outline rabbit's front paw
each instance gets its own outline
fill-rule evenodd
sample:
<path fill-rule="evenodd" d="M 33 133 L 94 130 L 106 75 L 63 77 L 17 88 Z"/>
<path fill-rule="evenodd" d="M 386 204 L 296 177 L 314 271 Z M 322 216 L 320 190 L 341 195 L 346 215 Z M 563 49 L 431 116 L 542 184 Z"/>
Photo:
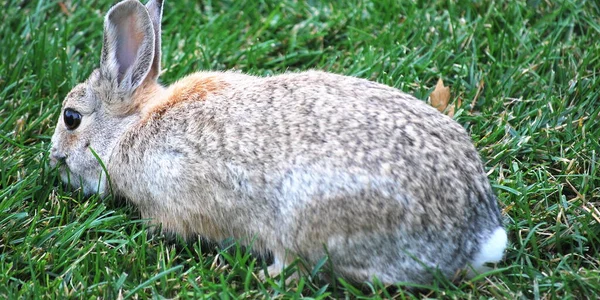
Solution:
<path fill-rule="evenodd" d="M 288 285 L 294 281 L 298 281 L 299 277 L 298 271 L 294 271 L 292 275 L 288 273 L 292 270 L 286 270 L 286 264 L 283 263 L 282 260 L 275 258 L 273 264 L 269 265 L 265 271 L 261 270 L 258 275 L 258 276 L 261 281 L 265 281 L 267 277 L 268 278 L 275 278 L 281 275 L 287 276 L 285 280 Z"/>

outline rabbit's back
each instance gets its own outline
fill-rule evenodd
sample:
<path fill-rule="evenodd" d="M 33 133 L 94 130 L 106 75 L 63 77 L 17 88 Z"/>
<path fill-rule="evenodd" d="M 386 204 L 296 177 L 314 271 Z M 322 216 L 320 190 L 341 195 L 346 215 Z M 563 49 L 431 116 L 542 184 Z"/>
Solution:
<path fill-rule="evenodd" d="M 366 80 L 320 72 L 313 71 L 303 73 L 282 75 L 269 78 L 244 77 L 234 83 L 222 82 L 222 91 L 217 91 L 204 101 L 195 101 L 180 106 L 184 116 L 171 119 L 177 121 L 185 118 L 189 126 L 174 136 L 183 136 L 203 154 L 197 157 L 213 157 L 250 170 L 254 169 L 269 174 L 268 170 L 305 170 L 310 174 L 313 170 L 324 169 L 351 175 L 366 175 L 390 182 L 419 199 L 424 199 L 438 191 L 438 198 L 456 198 L 444 209 L 468 205 L 465 193 L 470 189 L 482 194 L 491 192 L 480 158 L 467 133 L 459 124 L 423 102 L 393 88 Z M 178 112 L 172 111 L 174 117 Z"/>

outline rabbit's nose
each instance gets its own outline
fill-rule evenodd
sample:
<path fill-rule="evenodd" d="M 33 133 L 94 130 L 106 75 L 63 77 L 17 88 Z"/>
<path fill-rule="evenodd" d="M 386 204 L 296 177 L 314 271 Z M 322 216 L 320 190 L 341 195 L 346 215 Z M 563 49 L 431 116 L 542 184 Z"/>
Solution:
<path fill-rule="evenodd" d="M 60 153 L 56 147 L 52 147 L 50 153 L 50 162 L 52 166 L 53 166 L 60 162 L 61 163 L 63 163 L 66 159 L 67 156 L 63 153 Z"/>

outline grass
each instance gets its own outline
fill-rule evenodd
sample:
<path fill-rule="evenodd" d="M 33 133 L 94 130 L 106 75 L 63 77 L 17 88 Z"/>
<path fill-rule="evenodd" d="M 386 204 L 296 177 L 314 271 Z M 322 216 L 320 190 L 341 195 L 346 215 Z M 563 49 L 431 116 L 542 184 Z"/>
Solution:
<path fill-rule="evenodd" d="M 112 3 L 108 1 L 0 1 L 4 16 L 0 33 L 0 298 L 121 298 L 178 297 L 263 298 L 336 297 L 360 298 L 399 297 L 595 299 L 600 292 L 600 65 L 600 7 L 597 1 L 485 0 L 394 1 L 271 1 L 169 1 L 165 7 L 162 81 L 167 84 L 199 69 L 238 69 L 252 74 L 267 75 L 293 70 L 318 69 L 362 77 L 389 84 L 425 100 L 440 76 L 451 89 L 453 101 L 463 100 L 455 118 L 468 129 L 483 158 L 504 213 L 510 241 L 505 260 L 492 275 L 460 283 L 438 280 L 420 292 L 385 289 L 376 284 L 362 290 L 339 281 L 325 286 L 304 276 L 298 286 L 275 280 L 259 281 L 255 276 L 265 265 L 242 249 L 217 250 L 200 242 L 187 242 L 147 234 L 147 229 L 133 207 L 110 199 L 84 198 L 78 191 L 64 190 L 56 173 L 48 167 L 48 148 L 63 97 L 78 82 L 84 79 L 99 62 L 103 16 Z"/>

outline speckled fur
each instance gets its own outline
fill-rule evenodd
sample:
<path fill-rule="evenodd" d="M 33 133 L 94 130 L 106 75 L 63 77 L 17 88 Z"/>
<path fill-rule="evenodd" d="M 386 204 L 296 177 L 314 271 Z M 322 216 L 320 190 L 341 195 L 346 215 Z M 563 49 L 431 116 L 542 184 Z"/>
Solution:
<path fill-rule="evenodd" d="M 145 77 L 136 81 L 140 74 L 130 74 L 131 82 L 122 83 L 111 58 L 111 33 L 106 30 L 101 67 L 67 96 L 62 108 L 77 109 L 83 116 L 79 129 L 68 131 L 60 117 L 53 137 L 52 162 L 64 159 L 63 179 L 70 170 L 72 184 L 88 193 L 107 193 L 109 187 L 98 163 L 88 149 L 93 148 L 107 166 L 113 192 L 123 196 L 139 207 L 143 217 L 162 225 L 162 229 L 190 237 L 197 235 L 218 241 L 233 237 L 261 252 L 272 251 L 276 261 L 273 271 L 297 257 L 314 264 L 328 252 L 335 274 L 357 282 L 370 280 L 375 276 L 385 283 L 404 281 L 427 283 L 433 278 L 427 267 L 436 267 L 448 277 L 467 266 L 491 232 L 502 226 L 499 209 L 477 152 L 465 130 L 456 122 L 417 99 L 388 86 L 361 79 L 314 71 L 261 78 L 233 72 L 202 72 L 191 75 L 166 88 L 157 84 L 160 64 L 160 21 L 162 3 L 152 1 L 145 10 L 139 2 L 129 0 L 121 3 L 140 15 L 146 13 L 154 23 L 141 32 L 155 32 L 156 38 L 145 37 L 141 43 L 155 45 L 153 53 L 142 53 L 130 70 L 141 70 Z"/>

